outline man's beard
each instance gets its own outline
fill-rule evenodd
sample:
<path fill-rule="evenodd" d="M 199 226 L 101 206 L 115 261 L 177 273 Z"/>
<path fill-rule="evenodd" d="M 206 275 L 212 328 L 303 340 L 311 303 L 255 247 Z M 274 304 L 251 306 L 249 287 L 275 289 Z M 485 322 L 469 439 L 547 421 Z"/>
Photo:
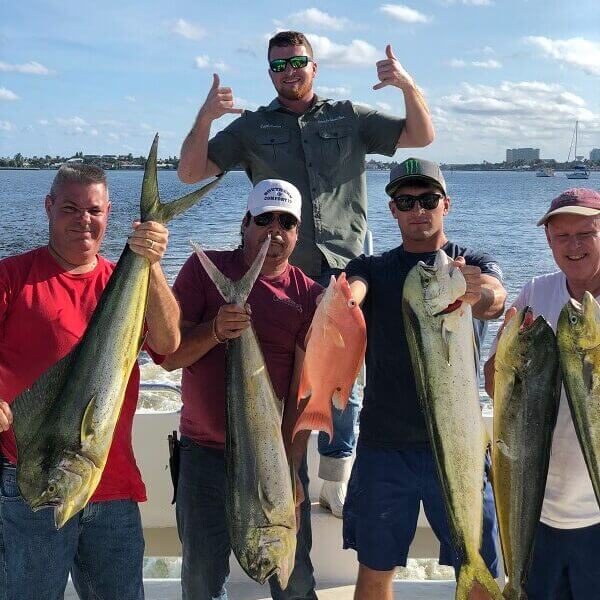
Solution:
<path fill-rule="evenodd" d="M 291 89 L 282 85 L 278 91 L 278 94 L 286 99 L 294 101 L 299 100 L 308 95 L 312 88 L 312 81 L 308 81 L 295 88 Z"/>

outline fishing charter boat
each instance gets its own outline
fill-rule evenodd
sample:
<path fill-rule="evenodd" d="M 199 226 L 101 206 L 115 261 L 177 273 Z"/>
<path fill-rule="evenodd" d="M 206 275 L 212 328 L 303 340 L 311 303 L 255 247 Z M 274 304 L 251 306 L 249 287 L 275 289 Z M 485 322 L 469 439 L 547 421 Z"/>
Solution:
<path fill-rule="evenodd" d="M 536 173 L 536 177 L 554 177 L 554 169 L 551 167 L 541 167 Z"/>

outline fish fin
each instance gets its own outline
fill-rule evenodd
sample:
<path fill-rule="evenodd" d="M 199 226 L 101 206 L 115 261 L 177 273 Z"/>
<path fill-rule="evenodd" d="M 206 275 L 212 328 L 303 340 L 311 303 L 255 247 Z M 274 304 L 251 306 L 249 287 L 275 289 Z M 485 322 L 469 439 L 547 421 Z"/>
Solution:
<path fill-rule="evenodd" d="M 22 453 L 32 440 L 38 437 L 38 433 L 49 415 L 70 373 L 72 364 L 76 355 L 78 345 L 72 351 L 44 372 L 32 385 L 29 389 L 23 391 L 10 406 L 14 416 L 13 425 L 18 452 Z"/>
<path fill-rule="evenodd" d="M 455 600 L 467 600 L 475 582 L 479 583 L 490 595 L 493 600 L 504 600 L 502 593 L 497 583 L 492 576 L 482 558 L 478 554 L 474 556 L 472 561 L 464 562 L 460 568 L 457 584 Z"/>
<path fill-rule="evenodd" d="M 345 343 L 342 335 L 338 328 L 332 322 L 328 322 L 325 326 L 325 337 L 331 340 L 334 345 L 339 348 L 345 348 Z"/>
<path fill-rule="evenodd" d="M 198 258 L 206 272 L 217 288 L 224 300 L 229 303 L 235 303 L 241 306 L 245 304 L 254 284 L 260 273 L 267 253 L 270 242 L 270 235 L 265 241 L 253 263 L 247 272 L 239 281 L 235 282 L 223 275 L 219 270 L 203 251 L 197 243 L 190 242 Z"/>
<path fill-rule="evenodd" d="M 292 441 L 298 432 L 303 430 L 318 431 L 322 431 L 328 434 L 330 442 L 333 436 L 333 425 L 330 405 L 328 402 L 326 408 L 322 408 L 318 406 L 318 402 L 313 395 L 309 400 L 306 406 L 299 416 L 295 425 L 292 435 Z"/>
<path fill-rule="evenodd" d="M 95 393 L 89 401 L 84 413 L 81 425 L 81 441 L 82 447 L 84 444 L 89 445 L 94 436 L 95 428 L 93 421 L 95 402 L 97 396 Z"/>
<path fill-rule="evenodd" d="M 503 596 L 505 600 L 527 600 L 528 597 L 523 587 L 517 588 L 513 587 L 509 581 L 504 588 L 503 592 Z"/>
<path fill-rule="evenodd" d="M 165 224 L 195 204 L 213 188 L 219 183 L 223 176 L 221 175 L 198 190 L 171 202 L 163 204 L 160 200 L 157 177 L 157 159 L 158 133 L 154 139 L 146 162 L 141 195 L 140 208 L 142 221 L 152 220 Z"/>

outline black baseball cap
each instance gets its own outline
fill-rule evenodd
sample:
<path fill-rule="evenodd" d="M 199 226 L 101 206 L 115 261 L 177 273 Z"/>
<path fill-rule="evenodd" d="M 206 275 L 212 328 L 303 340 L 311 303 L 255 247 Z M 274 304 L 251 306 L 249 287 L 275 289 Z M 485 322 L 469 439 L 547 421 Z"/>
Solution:
<path fill-rule="evenodd" d="M 445 180 L 438 164 L 427 160 L 416 158 L 409 158 L 399 164 L 391 170 L 389 183 L 386 186 L 385 191 L 389 196 L 393 196 L 400 184 L 405 184 L 411 182 L 432 183 L 436 185 L 447 195 Z"/>

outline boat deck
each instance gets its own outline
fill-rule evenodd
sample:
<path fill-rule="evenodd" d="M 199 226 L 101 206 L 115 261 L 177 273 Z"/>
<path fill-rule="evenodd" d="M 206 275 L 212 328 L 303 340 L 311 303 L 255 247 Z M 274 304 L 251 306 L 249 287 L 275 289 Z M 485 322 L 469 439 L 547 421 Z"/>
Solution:
<path fill-rule="evenodd" d="M 394 582 L 394 600 L 449 600 L 454 599 L 455 585 L 454 581 L 429 581 L 425 582 L 417 581 Z M 144 584 L 146 600 L 181 600 L 181 595 L 180 581 L 175 579 L 162 580 L 145 580 Z M 249 583 L 231 583 L 227 587 L 230 600 L 269 600 L 268 588 L 249 581 Z M 325 584 L 318 587 L 317 591 L 319 600 L 353 600 L 354 586 L 347 586 L 329 587 Z M 79 600 L 70 582 L 64 600 Z"/>

